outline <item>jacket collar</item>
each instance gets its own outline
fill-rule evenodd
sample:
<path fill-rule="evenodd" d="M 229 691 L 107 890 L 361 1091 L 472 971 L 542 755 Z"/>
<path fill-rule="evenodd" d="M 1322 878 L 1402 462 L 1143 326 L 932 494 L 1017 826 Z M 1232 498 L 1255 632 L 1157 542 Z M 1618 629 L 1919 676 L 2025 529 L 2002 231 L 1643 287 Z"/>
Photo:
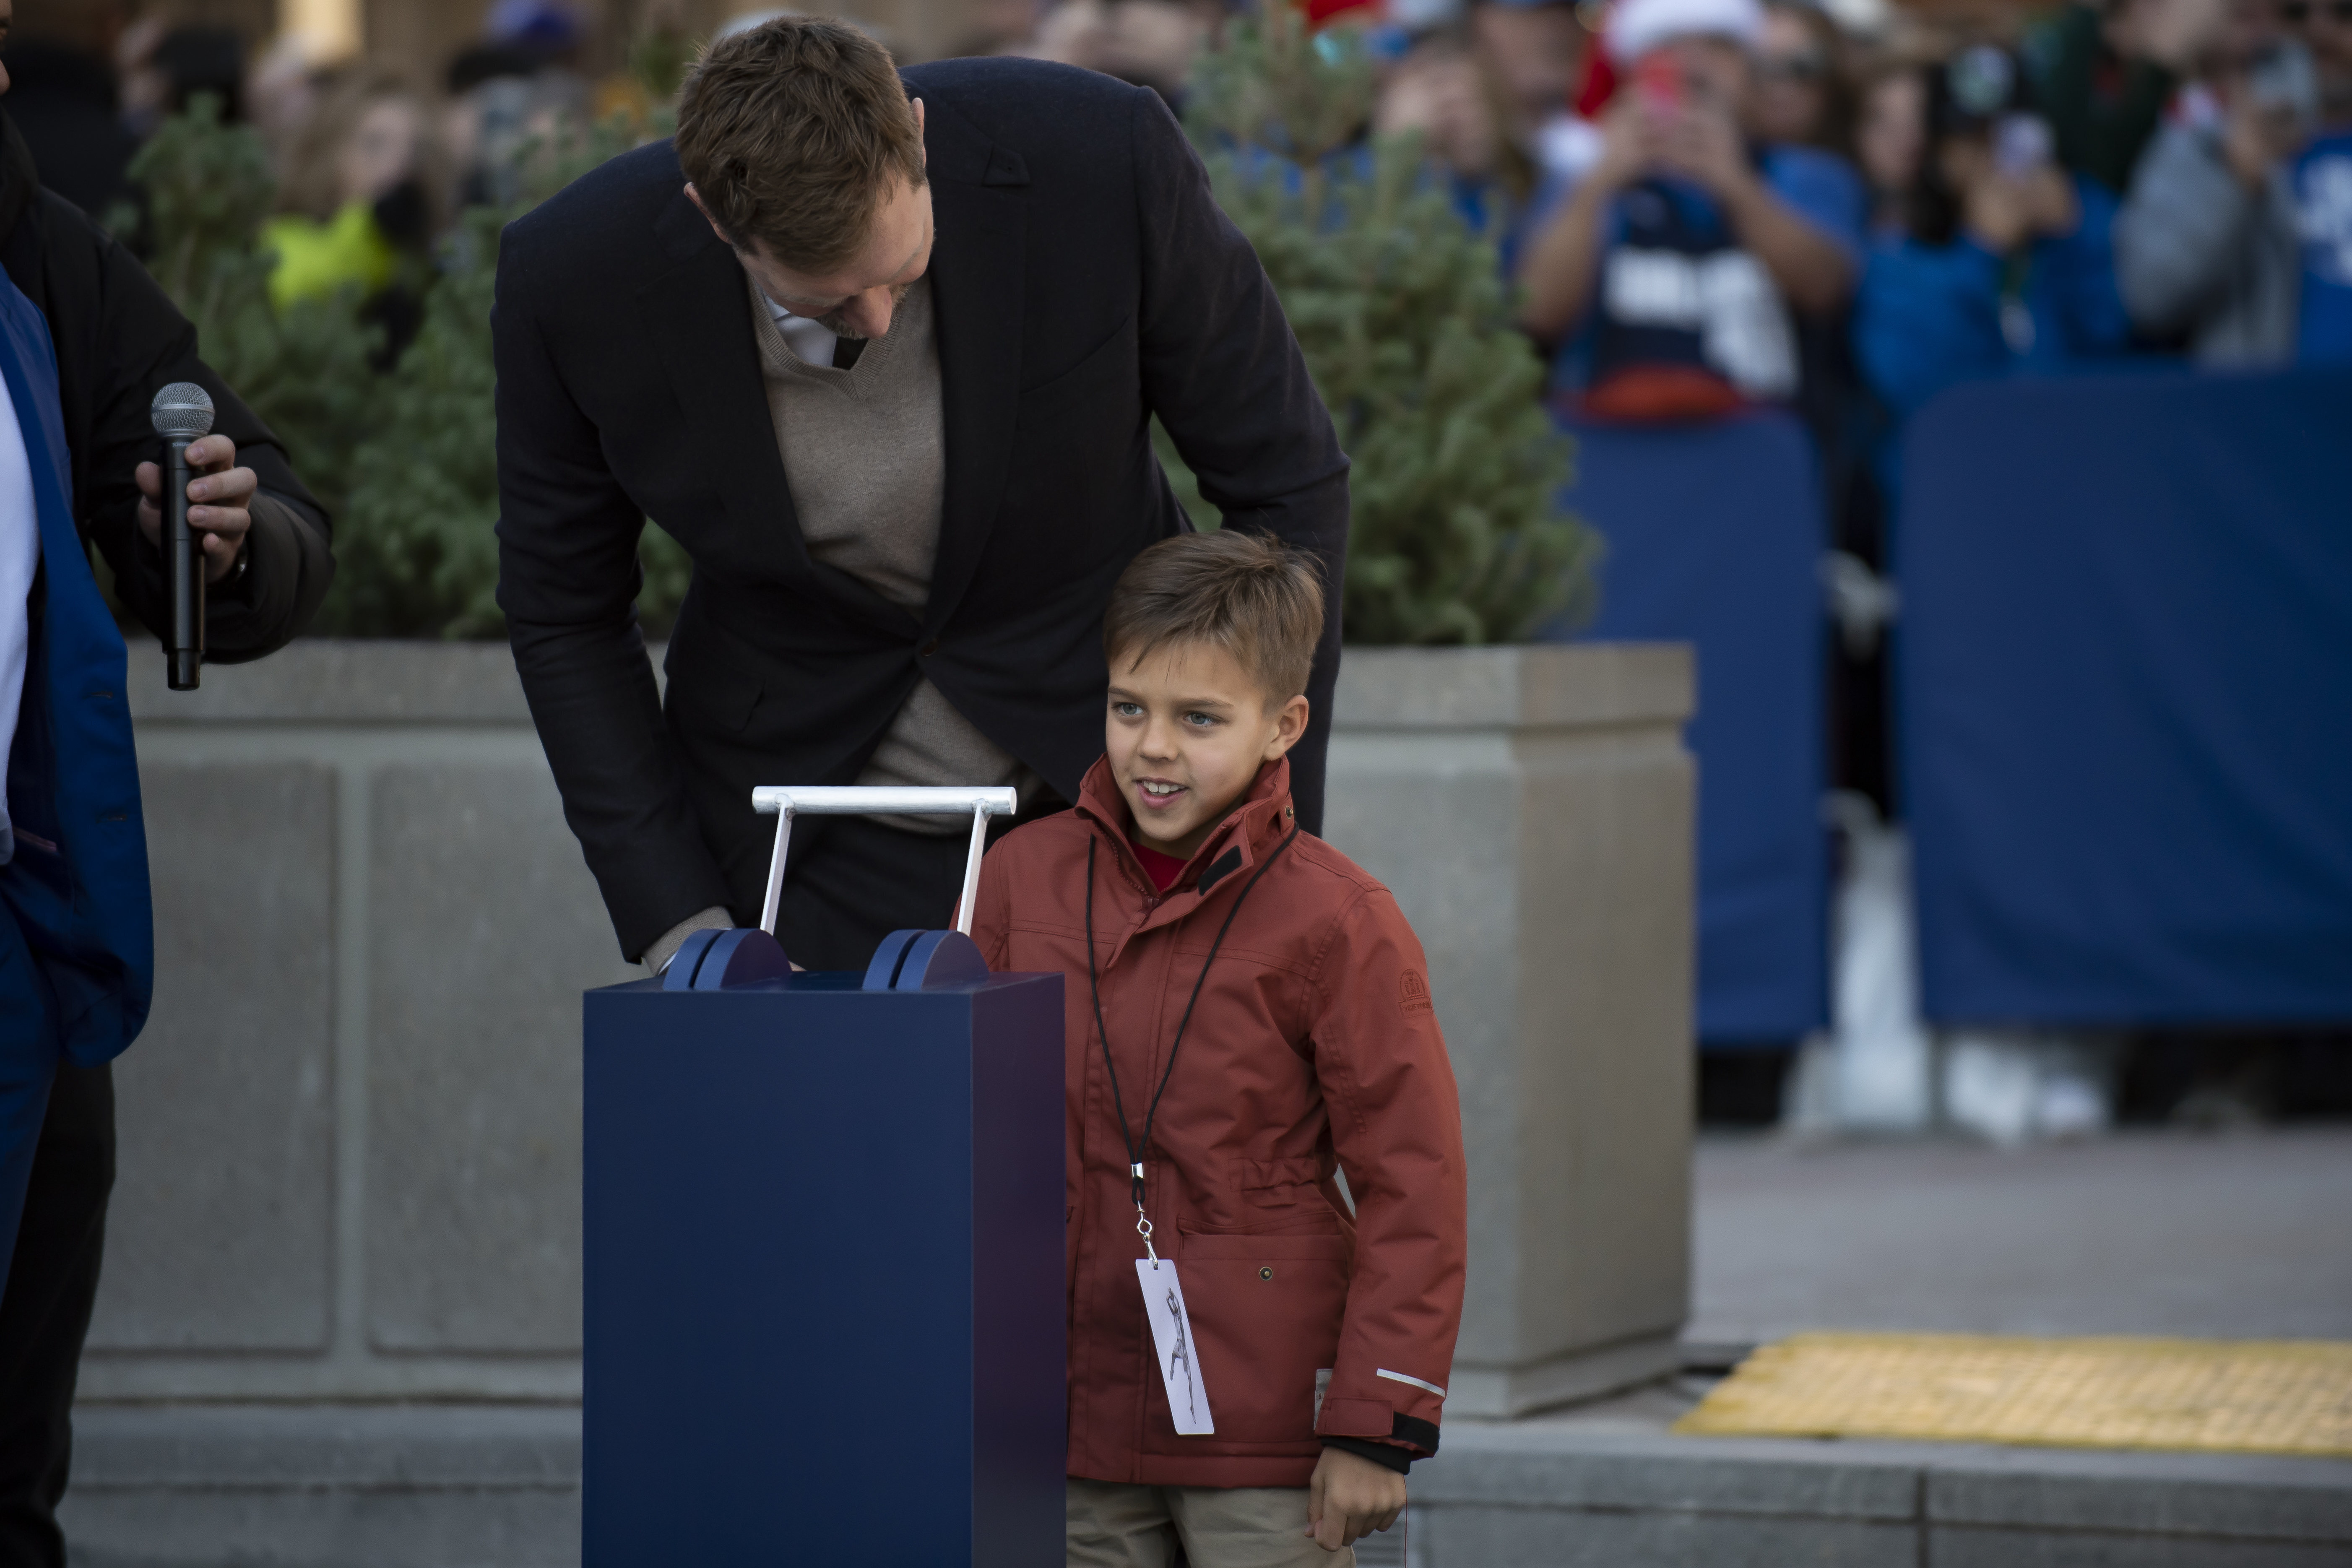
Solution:
<path fill-rule="evenodd" d="M 947 101 L 925 98 L 926 147 L 935 226 L 931 278 L 941 376 L 946 468 L 940 538 L 923 629 L 935 637 L 950 619 L 977 571 L 1007 482 L 1019 407 L 1025 282 L 1025 226 L 1029 177 L 1022 158 L 998 145 Z"/>
<path fill-rule="evenodd" d="M 682 174 L 679 185 L 654 226 L 656 237 L 674 263 L 640 291 L 639 301 L 680 411 L 682 432 L 722 499 L 726 538 L 712 553 L 741 562 L 760 562 L 775 576 L 814 589 L 815 576 L 788 488 L 765 395 L 742 268 L 684 194 Z"/>
<path fill-rule="evenodd" d="M 1237 891 L 1247 883 L 1248 874 L 1275 851 L 1296 826 L 1291 799 L 1287 757 L 1263 765 L 1255 782 L 1192 857 L 1169 891 L 1145 905 L 1140 920 L 1117 938 L 1109 961 L 1115 963 L 1129 937 L 1182 920 L 1212 898 Z M 1129 836 L 1131 814 L 1105 758 L 1098 759 L 1083 780 L 1076 811 L 1118 858 L 1136 887 L 1148 889 L 1153 886 L 1136 858 Z"/>
<path fill-rule="evenodd" d="M 0 110 L 0 244 L 5 244 L 34 201 L 39 186 L 39 175 L 27 144 L 5 110 Z"/>

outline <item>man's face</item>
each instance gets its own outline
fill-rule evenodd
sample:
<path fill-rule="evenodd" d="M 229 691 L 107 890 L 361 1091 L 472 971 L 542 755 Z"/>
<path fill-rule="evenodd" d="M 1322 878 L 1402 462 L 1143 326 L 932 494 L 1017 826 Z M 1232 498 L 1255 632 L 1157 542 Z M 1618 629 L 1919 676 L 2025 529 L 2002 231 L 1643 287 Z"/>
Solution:
<path fill-rule="evenodd" d="M 1534 128 L 1565 110 L 1582 66 L 1586 36 L 1570 5 L 1518 6 L 1488 3 L 1475 5 L 1471 12 L 1472 40 L 1481 62 L 1506 88 L 1524 127 Z"/>
<path fill-rule="evenodd" d="M 877 210 L 865 243 L 857 254 L 839 268 L 822 274 L 805 273 L 783 265 L 756 240 L 735 252 L 744 268 L 769 300 L 795 314 L 812 319 L 845 338 L 879 338 L 887 335 L 896 306 L 928 268 L 934 235 L 931 195 L 928 183 L 917 187 L 900 180 Z M 709 214 L 691 182 L 685 192 L 709 221 Z M 912 104 L 919 133 L 924 117 L 922 101 L 917 99 Z M 722 240 L 729 238 L 713 221 L 713 229 Z"/>
<path fill-rule="evenodd" d="M 897 305 L 928 267 L 934 235 L 929 185 L 912 186 L 902 181 L 876 214 L 865 246 L 847 264 L 827 274 L 810 274 L 785 266 L 756 241 L 735 254 L 767 298 L 796 315 L 811 318 L 845 338 L 879 338 L 887 334 Z"/>
<path fill-rule="evenodd" d="M 1130 809 L 1139 840 L 1162 853 L 1187 858 L 1200 847 L 1255 777 L 1262 763 L 1286 754 L 1306 728 L 1308 704 L 1303 696 L 1271 702 L 1261 686 L 1231 653 L 1211 642 L 1165 644 L 1138 659 L 1123 653 L 1113 659 L 1106 721 L 1106 750 L 1113 775 Z"/>
<path fill-rule="evenodd" d="M 2352 98 L 2352 0 L 2288 0 L 2279 8 L 2287 25 L 2309 49 L 2321 79 L 2331 120 L 2344 112 Z"/>
<path fill-rule="evenodd" d="M 1826 104 L 1826 85 L 1832 66 L 1810 27 L 1792 11 L 1780 7 L 1769 8 L 1752 68 L 1753 87 L 1749 105 L 1750 128 L 1760 141 L 1801 143 L 1819 134 Z"/>
<path fill-rule="evenodd" d="M 1907 70 L 1881 79 L 1865 95 L 1855 136 L 1857 154 L 1866 178 L 1874 191 L 1890 195 L 1907 191 L 1916 181 L 1925 144 L 1926 82 L 1916 71 Z"/>
<path fill-rule="evenodd" d="M 2261 58 L 2277 44 L 2283 35 L 2277 0 L 2231 0 L 2214 52 L 2222 63 L 2240 67 Z"/>
<path fill-rule="evenodd" d="M 13 21 L 13 0 L 0 0 L 0 46 L 5 45 Z M 10 84 L 5 64 L 0 64 L 0 93 L 7 92 Z"/>
<path fill-rule="evenodd" d="M 1711 35 L 1688 35 L 1675 38 L 1664 46 L 1677 65 L 1687 97 L 1693 103 L 1738 118 L 1743 114 L 1748 103 L 1750 76 L 1748 54 L 1737 40 Z"/>

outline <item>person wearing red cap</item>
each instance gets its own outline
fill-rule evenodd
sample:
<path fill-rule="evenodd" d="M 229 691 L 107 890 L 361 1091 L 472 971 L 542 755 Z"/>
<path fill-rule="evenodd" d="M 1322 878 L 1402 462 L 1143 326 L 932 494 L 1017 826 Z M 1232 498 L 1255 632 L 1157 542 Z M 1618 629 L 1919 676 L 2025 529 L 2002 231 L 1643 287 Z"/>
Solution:
<path fill-rule="evenodd" d="M 1521 268 L 1525 325 L 1538 340 L 1565 345 L 1564 367 L 1595 413 L 1630 416 L 1685 416 L 1797 395 L 1800 378 L 1797 319 L 1830 319 L 1845 304 L 1858 270 L 1866 205 L 1860 182 L 1840 158 L 1810 148 L 1752 144 L 1741 128 L 1763 16 L 1759 0 L 1624 0 L 1611 12 L 1604 43 L 1626 82 L 1601 117 L 1601 153 L 1540 226 Z"/>

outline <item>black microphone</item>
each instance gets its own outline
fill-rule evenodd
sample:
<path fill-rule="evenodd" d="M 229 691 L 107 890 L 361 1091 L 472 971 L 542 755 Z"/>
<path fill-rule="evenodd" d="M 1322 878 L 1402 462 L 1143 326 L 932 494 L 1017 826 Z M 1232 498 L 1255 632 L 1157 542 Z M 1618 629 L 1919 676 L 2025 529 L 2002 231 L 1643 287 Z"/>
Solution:
<path fill-rule="evenodd" d="M 186 457 L 188 446 L 210 432 L 215 410 L 206 391 L 196 384 L 183 382 L 164 386 L 151 404 L 151 421 L 166 447 L 163 467 L 163 552 L 170 624 L 164 638 L 170 689 L 185 691 L 199 687 L 204 649 L 205 574 L 201 547 L 188 520 L 187 489 L 192 478 Z"/>

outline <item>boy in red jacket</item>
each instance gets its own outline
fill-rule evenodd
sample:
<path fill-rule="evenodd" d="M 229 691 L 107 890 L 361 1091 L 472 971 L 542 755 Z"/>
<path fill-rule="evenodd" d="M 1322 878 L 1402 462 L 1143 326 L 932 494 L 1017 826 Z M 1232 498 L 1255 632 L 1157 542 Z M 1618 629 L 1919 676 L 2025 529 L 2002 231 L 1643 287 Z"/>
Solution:
<path fill-rule="evenodd" d="M 1352 1563 L 1351 1542 L 1398 1518 L 1411 1459 L 1434 1452 L 1463 1297 L 1466 1198 L 1458 1102 L 1418 942 L 1386 889 L 1330 847 L 1296 828 L 1285 756 L 1308 722 L 1305 686 L 1323 614 L 1317 570 L 1274 542 L 1228 530 L 1167 540 L 1139 555 L 1116 584 L 1106 616 L 1107 753 L 1087 774 L 1076 807 L 1012 833 L 985 858 L 973 931 L 993 969 L 1066 973 L 1068 1363 L 1067 1563 L 1074 1568 L 1166 1568 L 1180 1540 L 1193 1568 L 1323 1568 Z"/>

